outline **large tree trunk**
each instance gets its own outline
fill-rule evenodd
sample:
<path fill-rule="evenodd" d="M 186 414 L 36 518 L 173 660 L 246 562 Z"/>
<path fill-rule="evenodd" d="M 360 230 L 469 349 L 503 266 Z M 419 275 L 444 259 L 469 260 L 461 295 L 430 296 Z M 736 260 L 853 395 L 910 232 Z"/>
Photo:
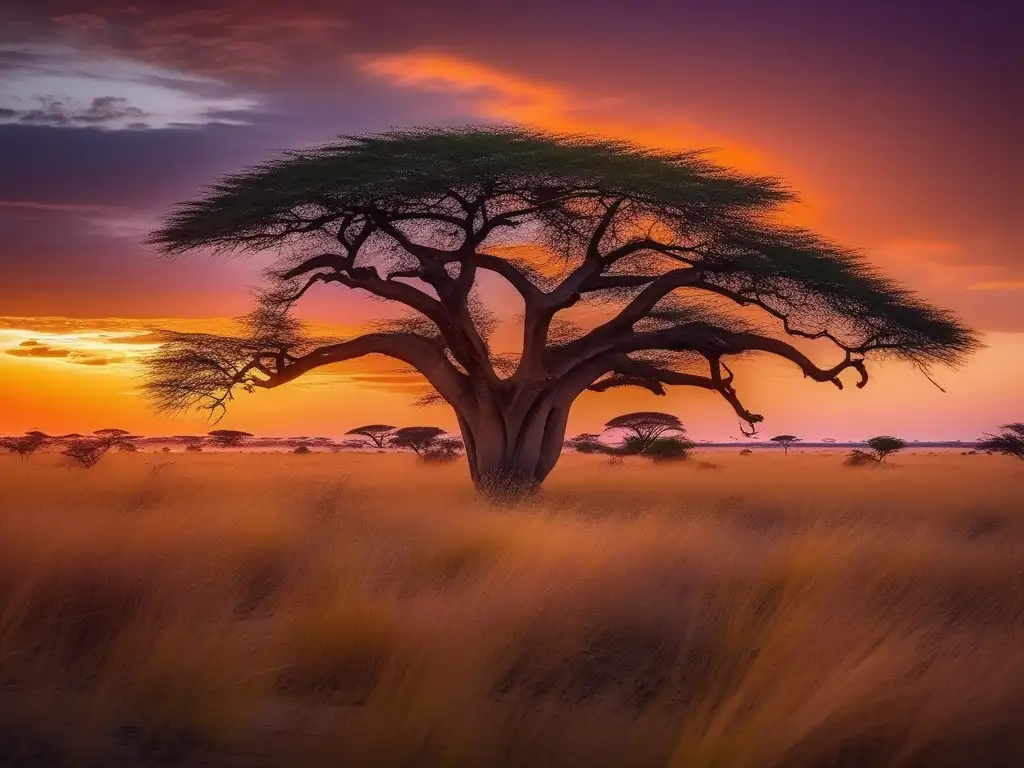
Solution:
<path fill-rule="evenodd" d="M 535 492 L 556 464 L 562 450 L 569 407 L 549 391 L 532 392 L 518 387 L 515 391 L 500 392 L 486 391 L 480 392 L 471 407 L 456 408 L 473 481 L 481 495 L 497 501 L 513 502 Z"/>

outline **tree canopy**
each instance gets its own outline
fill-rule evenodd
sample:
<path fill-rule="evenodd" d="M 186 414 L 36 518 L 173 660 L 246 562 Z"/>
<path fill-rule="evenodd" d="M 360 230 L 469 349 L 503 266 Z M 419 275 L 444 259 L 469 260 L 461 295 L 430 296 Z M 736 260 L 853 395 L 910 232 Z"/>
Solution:
<path fill-rule="evenodd" d="M 958 365 L 976 345 L 975 335 L 947 311 L 935 308 L 881 274 L 855 253 L 804 229 L 779 224 L 776 212 L 795 196 L 779 179 L 727 170 L 699 152 L 666 152 L 593 136 L 559 135 L 508 127 L 405 130 L 343 138 L 329 145 L 293 152 L 221 179 L 197 198 L 179 206 L 149 240 L 168 255 L 192 251 L 274 254 L 258 302 L 239 336 L 171 332 L 150 361 L 149 396 L 164 411 L 199 406 L 219 413 L 239 390 L 277 387 L 315 369 L 372 354 L 385 355 L 415 368 L 457 413 L 477 484 L 539 484 L 558 460 L 570 405 L 581 392 L 636 385 L 661 396 L 669 385 L 698 386 L 721 395 L 752 434 L 762 417 L 742 405 L 728 359 L 763 352 L 790 361 L 809 379 L 843 388 L 842 374 L 851 369 L 860 388 L 868 383 L 868 359 L 899 358 L 923 370 L 937 363 Z M 290 312 L 306 293 L 322 285 L 337 286 L 403 306 L 410 314 L 350 339 L 314 338 Z M 503 279 L 523 298 L 522 352 L 512 355 L 493 349 L 489 339 L 496 320 L 480 290 L 491 279 Z M 820 368 L 801 346 L 812 339 L 830 343 L 839 359 Z M 601 319 L 587 328 L 560 314 L 574 309 L 593 308 Z"/>
<path fill-rule="evenodd" d="M 770 438 L 771 442 L 779 443 L 784 449 L 784 453 L 788 454 L 788 450 L 794 443 L 798 442 L 802 439 L 793 435 L 784 434 L 782 435 L 778 435 Z"/>
<path fill-rule="evenodd" d="M 355 428 L 345 433 L 347 435 L 355 435 L 368 438 L 371 442 L 379 448 L 383 448 L 385 445 L 389 436 L 396 430 L 396 426 L 380 424 L 372 424 Z"/>
<path fill-rule="evenodd" d="M 621 415 L 612 419 L 605 424 L 605 431 L 624 431 L 626 435 L 624 447 L 629 453 L 644 453 L 658 440 L 667 434 L 682 434 L 686 431 L 678 418 L 671 414 L 656 412 L 636 412 Z"/>
<path fill-rule="evenodd" d="M 390 439 L 389 444 L 395 447 L 411 450 L 419 456 L 436 445 L 446 433 L 443 429 L 432 426 L 411 426 L 398 429 Z"/>
<path fill-rule="evenodd" d="M 905 448 L 907 444 L 906 441 L 900 438 L 889 436 L 877 436 L 871 438 L 866 441 L 867 445 L 876 456 L 879 463 L 883 463 L 888 456 L 897 452 Z"/>
<path fill-rule="evenodd" d="M 979 450 L 1011 456 L 1024 460 L 1024 423 L 1011 423 L 1000 426 L 1000 434 L 996 435 L 988 434 L 979 439 L 977 446 Z"/>

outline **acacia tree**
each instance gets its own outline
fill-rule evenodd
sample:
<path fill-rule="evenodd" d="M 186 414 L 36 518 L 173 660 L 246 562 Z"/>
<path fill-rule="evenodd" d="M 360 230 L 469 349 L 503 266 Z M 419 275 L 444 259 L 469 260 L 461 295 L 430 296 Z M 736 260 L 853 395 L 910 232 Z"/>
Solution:
<path fill-rule="evenodd" d="M 867 440 L 866 443 L 871 451 L 875 456 L 879 464 L 883 464 L 888 456 L 898 452 L 906 447 L 906 441 L 900 438 L 889 436 L 876 436 Z"/>
<path fill-rule="evenodd" d="M 375 444 L 377 448 L 384 448 L 389 436 L 396 430 L 396 427 L 390 425 L 376 424 L 354 428 L 345 433 L 347 435 L 356 435 L 368 438 Z"/>
<path fill-rule="evenodd" d="M 985 434 L 977 443 L 977 449 L 991 453 L 998 453 L 1024 460 L 1024 423 L 1011 423 L 1000 426 L 1000 435 Z"/>
<path fill-rule="evenodd" d="M 395 447 L 411 450 L 421 457 L 436 444 L 441 437 L 446 434 L 444 429 L 431 426 L 412 426 L 398 429 L 390 439 L 389 444 Z"/>
<path fill-rule="evenodd" d="M 483 492 L 514 495 L 535 488 L 548 475 L 560 456 L 569 409 L 580 393 L 634 385 L 661 396 L 668 385 L 695 386 L 720 394 L 752 433 L 762 417 L 742 405 L 728 361 L 743 354 L 768 353 L 792 363 L 807 378 L 842 388 L 845 371 L 856 373 L 858 388 L 867 384 L 869 358 L 897 357 L 923 369 L 935 363 L 958 364 L 976 344 L 975 335 L 949 313 L 933 307 L 879 274 L 856 255 L 806 230 L 778 224 L 777 208 L 795 198 L 779 179 L 741 174 L 715 164 L 700 152 L 663 152 L 587 136 L 550 135 L 520 128 L 466 128 L 406 130 L 344 138 L 327 146 L 292 152 L 220 180 L 195 200 L 181 204 L 148 240 L 168 255 L 194 251 L 272 254 L 266 284 L 241 336 L 171 333 L 150 362 L 149 395 L 160 409 L 174 411 L 196 406 L 220 412 L 238 391 L 278 387 L 321 367 L 379 353 L 416 369 L 457 414 L 473 479 Z M 289 310 L 317 285 L 381 298 L 412 313 L 351 339 L 311 338 Z M 506 355 L 488 343 L 495 318 L 482 306 L 480 286 L 501 279 L 518 292 L 523 304 L 521 353 Z M 786 337 L 830 341 L 839 359 L 820 366 Z M 583 308 L 600 318 L 590 326 L 571 321 L 566 314 Z M 763 318 L 759 325 L 732 310 L 753 307 Z"/>
<path fill-rule="evenodd" d="M 46 434 L 37 430 L 33 430 L 26 433 L 22 436 L 0 438 L 0 447 L 12 453 L 17 453 L 23 460 L 29 457 L 45 445 L 50 438 Z"/>
<path fill-rule="evenodd" d="M 564 442 L 564 447 L 581 454 L 586 454 L 605 453 L 609 450 L 608 446 L 601 442 L 600 435 L 593 433 L 582 433 Z"/>
<path fill-rule="evenodd" d="M 794 443 L 799 442 L 801 438 L 793 435 L 780 435 L 770 438 L 770 441 L 781 445 L 784 449 L 784 453 L 787 454 L 789 449 Z"/>
<path fill-rule="evenodd" d="M 686 431 L 679 419 L 671 414 L 656 412 L 636 412 L 619 416 L 612 419 L 605 424 L 605 432 L 612 431 L 623 431 L 627 433 L 622 446 L 629 453 L 644 453 L 658 440 L 669 434 L 682 434 Z"/>
<path fill-rule="evenodd" d="M 251 433 L 237 430 L 219 429 L 208 433 L 209 437 L 213 439 L 215 445 L 224 448 L 236 447 L 241 446 L 247 438 L 254 437 Z"/>

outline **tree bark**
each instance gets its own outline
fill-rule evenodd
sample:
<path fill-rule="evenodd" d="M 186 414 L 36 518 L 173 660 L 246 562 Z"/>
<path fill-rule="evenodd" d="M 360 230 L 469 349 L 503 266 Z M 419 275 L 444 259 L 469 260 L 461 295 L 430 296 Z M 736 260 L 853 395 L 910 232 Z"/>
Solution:
<path fill-rule="evenodd" d="M 539 386 L 517 387 L 497 391 L 480 388 L 474 402 L 455 406 L 473 482 L 480 493 L 487 498 L 501 503 L 513 503 L 536 492 L 557 462 L 563 445 L 569 408 L 553 392 Z"/>

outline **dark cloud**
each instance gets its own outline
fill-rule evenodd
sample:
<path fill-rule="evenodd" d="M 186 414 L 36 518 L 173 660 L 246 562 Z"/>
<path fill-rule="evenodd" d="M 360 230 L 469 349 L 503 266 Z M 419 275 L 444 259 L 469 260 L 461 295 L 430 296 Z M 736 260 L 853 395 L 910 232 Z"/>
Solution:
<path fill-rule="evenodd" d="M 110 96 L 94 98 L 87 107 L 77 108 L 64 101 L 48 97 L 36 97 L 37 107 L 23 110 L 5 109 L 0 110 L 0 118 L 12 119 L 27 125 L 58 127 L 79 127 L 83 126 L 100 127 L 131 119 L 135 124 L 146 127 L 141 119 L 150 116 L 147 112 L 130 104 L 126 98 Z"/>
<path fill-rule="evenodd" d="M 43 344 L 35 340 L 27 340 L 16 347 L 4 351 L 9 355 L 19 357 L 31 358 L 64 359 L 67 363 L 89 366 L 103 366 L 126 362 L 128 358 L 124 353 L 105 350 L 71 349 Z"/>
<path fill-rule="evenodd" d="M 67 349 L 56 348 L 36 343 L 27 346 L 23 344 L 16 348 L 5 350 L 8 355 L 20 357 L 57 358 L 67 358 L 72 352 Z"/>

